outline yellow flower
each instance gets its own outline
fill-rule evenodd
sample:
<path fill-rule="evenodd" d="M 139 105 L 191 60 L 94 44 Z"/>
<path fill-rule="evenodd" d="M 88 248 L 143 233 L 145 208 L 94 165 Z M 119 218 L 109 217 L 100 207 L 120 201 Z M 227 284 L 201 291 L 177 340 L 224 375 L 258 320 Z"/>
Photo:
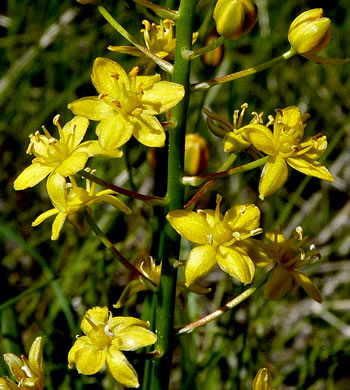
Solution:
<path fill-rule="evenodd" d="M 60 232 L 66 219 L 71 223 L 80 231 L 81 227 L 76 214 L 93 204 L 104 202 L 108 203 L 126 213 L 130 214 L 131 210 L 119 199 L 114 196 L 117 193 L 108 189 L 95 193 L 96 182 L 91 185 L 89 180 L 86 181 L 86 189 L 78 187 L 73 177 L 71 177 L 72 183 L 69 187 L 67 196 L 66 197 L 66 203 L 63 212 L 56 208 L 51 209 L 39 215 L 32 224 L 32 226 L 37 226 L 50 217 L 56 215 L 55 219 L 52 226 L 52 231 L 51 240 L 58 240 Z"/>
<path fill-rule="evenodd" d="M 67 106 L 74 114 L 83 116 L 89 119 L 100 121 L 96 129 L 101 147 L 105 150 L 110 151 L 126 143 L 133 135 L 138 141 L 147 146 L 160 147 L 164 145 L 165 139 L 165 133 L 161 124 L 155 116 L 169 110 L 177 104 L 184 96 L 184 89 L 182 85 L 166 81 L 161 81 L 158 74 L 151 76 L 138 76 L 138 68 L 133 68 L 128 75 L 118 63 L 105 58 L 97 58 L 93 64 L 92 81 L 100 96 L 80 98 Z"/>
<path fill-rule="evenodd" d="M 89 122 L 87 119 L 79 116 L 75 117 L 62 128 L 59 123 L 59 114 L 53 120 L 54 125 L 58 128 L 60 139 L 58 140 L 52 136 L 43 125 L 44 136 L 37 131 L 34 135 L 30 135 L 30 143 L 27 150 L 27 154 L 34 154 L 35 158 L 32 160 L 32 164 L 23 171 L 17 178 L 14 183 L 15 190 L 21 190 L 34 186 L 48 176 L 46 187 L 50 198 L 55 207 L 60 211 L 65 212 L 67 198 L 66 187 L 66 176 L 72 176 L 84 167 L 89 157 L 100 155 L 104 155 L 108 157 L 121 157 L 122 153 L 117 150 L 106 153 L 99 145 L 98 141 L 91 141 L 81 142 L 87 130 Z"/>
<path fill-rule="evenodd" d="M 168 19 L 161 20 L 159 25 L 150 22 L 146 20 L 141 21 L 144 27 L 141 31 L 144 35 L 144 41 L 147 48 L 153 53 L 159 57 L 168 60 L 173 60 L 175 56 L 176 44 L 176 39 L 174 35 L 174 31 L 175 21 Z M 142 56 L 147 61 L 151 61 L 155 67 L 155 63 L 147 57 L 134 46 L 109 46 L 108 49 L 115 52 L 125 53 L 136 56 Z M 193 33 L 192 44 L 196 42 L 198 36 L 198 32 Z"/>
<path fill-rule="evenodd" d="M 258 371 L 258 372 L 254 379 L 253 384 L 253 390 L 274 390 L 272 386 L 272 377 L 270 372 L 267 368 L 263 368 Z"/>
<path fill-rule="evenodd" d="M 129 306 L 135 303 L 137 293 L 141 291 L 154 290 L 154 286 L 151 286 L 147 280 L 140 278 L 130 281 L 126 286 L 114 307 L 118 309 L 124 306 Z M 156 264 L 153 258 L 146 253 L 143 252 L 140 257 L 134 265 L 146 278 L 154 283 L 154 285 L 159 286 L 161 274 L 161 264 Z M 181 299 L 179 303 L 187 302 L 186 288 L 183 282 L 177 281 L 176 284 L 176 296 L 179 297 L 181 293 Z M 193 285 L 187 289 L 198 294 L 206 294 L 211 291 L 210 289 L 201 287 L 197 285 Z"/>
<path fill-rule="evenodd" d="M 105 363 L 109 371 L 116 381 L 127 387 L 139 387 L 138 377 L 134 368 L 126 358 L 122 351 L 133 351 L 140 348 L 154 344 L 158 337 L 151 331 L 147 329 L 150 323 L 131 317 L 113 317 L 106 307 L 95 307 L 87 311 L 81 323 L 81 328 L 85 335 L 78 338 L 68 354 L 68 361 L 70 369 L 75 364 L 79 373 L 86 375 L 91 375 L 96 373 L 101 370 Z"/>
<path fill-rule="evenodd" d="M 11 353 L 4 354 L 4 359 L 18 383 L 18 385 L 13 382 L 7 377 L 0 378 L 0 389 L 9 390 L 23 389 L 26 390 L 42 390 L 44 387 L 44 375 L 42 349 L 42 337 L 37 337 L 34 341 L 30 349 L 28 359 L 23 355 L 19 357 Z"/>
<path fill-rule="evenodd" d="M 255 270 L 255 265 L 240 244 L 241 241 L 253 235 L 260 233 L 261 229 L 259 228 L 260 212 L 257 206 L 250 204 L 234 206 L 227 211 L 223 217 L 220 211 L 220 205 L 222 198 L 219 194 L 216 201 L 217 205 L 215 211 L 211 210 L 199 210 L 195 212 L 183 210 L 175 210 L 168 213 L 167 218 L 174 229 L 183 237 L 199 245 L 191 250 L 186 262 L 185 271 L 186 285 L 189 286 L 210 272 L 214 266 L 218 263 L 221 269 L 244 283 L 250 283 L 253 278 Z"/>
<path fill-rule="evenodd" d="M 255 148 L 270 156 L 267 161 L 262 172 L 259 187 L 259 193 L 261 199 L 271 194 L 281 187 L 286 182 L 288 175 L 288 169 L 287 164 L 293 168 L 307 175 L 333 182 L 334 178 L 325 166 L 316 161 L 326 149 L 327 145 L 327 141 L 326 137 L 320 134 L 303 140 L 305 124 L 303 123 L 308 115 L 301 115 L 300 111 L 295 105 L 284 109 L 278 110 L 274 122 L 274 132 L 265 126 L 257 124 L 249 125 L 245 127 L 244 139 L 251 143 Z"/>
<path fill-rule="evenodd" d="M 322 303 L 322 296 L 317 286 L 304 274 L 299 271 L 300 268 L 310 263 L 315 259 L 321 257 L 314 245 L 310 245 L 310 249 L 306 254 L 302 247 L 307 238 L 302 236 L 302 229 L 300 226 L 296 228 L 297 236 L 287 240 L 285 238 L 280 231 L 274 231 L 266 234 L 267 242 L 261 242 L 262 258 L 277 263 L 271 275 L 265 286 L 264 293 L 265 298 L 270 299 L 277 299 L 282 297 L 290 291 L 296 283 L 302 287 L 308 295 L 316 301 Z"/>

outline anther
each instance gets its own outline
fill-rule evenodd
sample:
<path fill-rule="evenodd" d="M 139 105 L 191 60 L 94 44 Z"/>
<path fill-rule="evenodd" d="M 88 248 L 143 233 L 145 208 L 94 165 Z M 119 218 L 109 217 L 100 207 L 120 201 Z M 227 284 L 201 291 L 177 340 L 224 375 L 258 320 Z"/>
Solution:
<path fill-rule="evenodd" d="M 298 240 L 302 240 L 303 238 L 303 230 L 301 226 L 299 226 L 296 228 L 296 232 L 298 236 Z"/>
<path fill-rule="evenodd" d="M 98 95 L 98 99 L 102 100 L 103 98 L 108 96 L 108 93 L 102 92 L 104 93 L 102 93 Z"/>
<path fill-rule="evenodd" d="M 31 378 L 33 376 L 31 371 L 30 371 L 29 367 L 28 367 L 25 365 L 20 368 L 26 373 L 26 374 L 28 378 Z"/>
<path fill-rule="evenodd" d="M 118 80 L 119 80 L 120 76 L 118 73 L 112 73 L 110 76 L 115 79 Z"/>
<path fill-rule="evenodd" d="M 114 332 L 113 334 L 109 329 L 109 327 L 107 324 L 104 328 L 106 335 L 111 336 L 109 337 L 113 337 L 114 336 Z"/>
<path fill-rule="evenodd" d="M 53 119 L 53 124 L 56 126 L 58 126 L 58 123 L 60 118 L 60 114 L 57 114 Z"/>
<path fill-rule="evenodd" d="M 240 209 L 239 212 L 240 210 L 240 215 L 244 215 L 244 214 L 246 211 L 246 206 L 242 205 L 241 207 L 240 205 Z"/>

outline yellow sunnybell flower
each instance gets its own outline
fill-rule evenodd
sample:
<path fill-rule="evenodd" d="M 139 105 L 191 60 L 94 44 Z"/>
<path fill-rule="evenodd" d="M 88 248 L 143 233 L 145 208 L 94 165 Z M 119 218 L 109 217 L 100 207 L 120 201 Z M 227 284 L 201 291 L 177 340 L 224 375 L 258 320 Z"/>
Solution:
<path fill-rule="evenodd" d="M 144 279 L 140 278 L 132 280 L 126 285 L 116 304 L 112 305 L 117 309 L 126 306 L 130 306 L 135 302 L 137 292 L 145 291 L 154 289 L 147 280 L 149 280 L 153 282 L 155 286 L 159 286 L 161 274 L 161 264 L 156 264 L 153 258 L 146 253 L 142 253 L 140 257 L 134 265 L 147 279 Z M 203 295 L 209 293 L 211 290 L 207 288 L 203 288 L 197 285 L 192 285 L 187 289 L 181 281 L 176 281 L 176 296 L 182 298 L 181 303 L 186 302 L 187 297 L 185 293 L 188 290 Z"/>
<path fill-rule="evenodd" d="M 93 64 L 92 81 L 99 95 L 79 99 L 69 104 L 68 108 L 75 114 L 100 122 L 97 126 L 96 131 L 101 147 L 108 151 L 115 149 L 124 144 L 133 136 L 144 145 L 152 147 L 160 147 L 164 145 L 165 139 L 165 133 L 163 127 L 155 115 L 163 113 L 174 107 L 184 97 L 184 89 L 182 85 L 166 81 L 161 81 L 158 74 L 151 76 L 138 76 L 138 67 L 133 68 L 128 75 L 118 63 L 106 58 L 97 58 Z"/>
<path fill-rule="evenodd" d="M 305 252 L 302 248 L 308 237 L 303 237 L 302 227 L 296 227 L 296 236 L 288 240 L 284 237 L 280 231 L 275 231 L 266 233 L 266 242 L 257 243 L 253 244 L 252 252 L 248 251 L 250 253 L 254 253 L 257 259 L 259 250 L 261 255 L 261 265 L 271 262 L 276 263 L 271 275 L 264 287 L 264 296 L 268 299 L 277 299 L 282 297 L 290 291 L 294 287 L 295 283 L 301 286 L 311 298 L 320 303 L 322 302 L 322 297 L 318 288 L 306 275 L 299 271 L 300 268 L 310 263 L 321 256 L 312 244 L 309 251 Z"/>
<path fill-rule="evenodd" d="M 55 208 L 51 209 L 39 215 L 32 224 L 32 226 L 37 226 L 50 217 L 56 215 L 55 219 L 52 226 L 52 231 L 51 240 L 58 240 L 60 232 L 66 219 L 79 229 L 80 227 L 77 217 L 77 213 L 85 209 L 90 205 L 102 202 L 108 203 L 126 213 L 130 214 L 131 210 L 119 199 L 114 196 L 117 193 L 109 189 L 100 191 L 95 194 L 96 183 L 91 184 L 89 180 L 86 180 L 86 189 L 78 187 L 73 177 L 71 177 L 72 182 L 68 189 L 68 193 L 66 197 L 66 204 L 63 212 Z"/>
<path fill-rule="evenodd" d="M 113 317 L 106 307 L 94 307 L 86 312 L 81 323 L 81 328 L 85 335 L 77 338 L 76 342 L 70 350 L 68 356 L 69 367 L 72 368 L 74 364 L 79 373 L 86 375 L 92 375 L 100 371 L 105 364 L 116 381 L 127 387 L 139 387 L 138 377 L 134 368 L 126 358 L 122 351 L 131 351 L 154 344 L 158 337 L 148 329 L 150 323 L 131 317 Z"/>
<path fill-rule="evenodd" d="M 256 375 L 254 379 L 252 389 L 255 390 L 274 390 L 272 386 L 272 377 L 270 371 L 266 368 L 261 368 Z"/>
<path fill-rule="evenodd" d="M 256 269 L 252 260 L 241 245 L 241 241 L 259 233 L 263 230 L 259 228 L 260 216 L 260 211 L 257 206 L 250 204 L 234 206 L 227 211 L 223 216 L 220 212 L 220 205 L 222 197 L 217 195 L 216 206 L 216 210 L 199 210 L 195 212 L 184 210 L 175 210 L 168 213 L 167 218 L 173 228 L 182 236 L 198 245 L 192 249 L 186 261 L 185 272 L 186 285 L 188 286 L 192 284 L 209 273 L 217 263 L 222 270 L 244 283 L 251 283 Z"/>
<path fill-rule="evenodd" d="M 168 19 L 160 20 L 160 24 L 151 23 L 147 20 L 143 20 L 142 23 L 144 27 L 141 31 L 144 35 L 144 41 L 147 48 L 153 53 L 159 57 L 168 60 L 173 60 L 175 56 L 176 44 L 176 40 L 174 32 L 175 21 Z M 115 52 L 126 53 L 131 55 L 144 57 L 147 62 L 150 60 L 155 67 L 155 63 L 146 56 L 134 46 L 109 46 L 108 49 Z M 194 32 L 192 39 L 192 45 L 196 42 L 198 36 L 198 32 Z"/>
<path fill-rule="evenodd" d="M 23 389 L 24 390 L 42 390 L 44 387 L 44 373 L 43 362 L 42 339 L 41 337 L 37 337 L 32 344 L 29 352 L 28 359 L 22 354 L 20 358 L 12 353 L 4 353 L 4 359 L 18 383 L 18 385 L 5 376 L 5 377 L 0 378 L 0 389 L 9 390 Z"/>
<path fill-rule="evenodd" d="M 45 135 L 41 135 L 38 130 L 35 134 L 29 135 L 30 143 L 27 150 L 27 154 L 34 154 L 35 158 L 32 160 L 32 164 L 23 171 L 17 178 L 14 183 L 15 190 L 21 190 L 34 186 L 44 179 L 48 176 L 46 187 L 50 198 L 55 207 L 60 211 L 65 212 L 67 198 L 66 187 L 66 177 L 71 176 L 84 168 L 89 157 L 99 155 L 103 155 L 109 157 L 121 157 L 122 151 L 116 150 L 107 152 L 102 149 L 96 140 L 81 142 L 88 128 L 89 122 L 86 118 L 77 116 L 70 121 L 62 128 L 59 122 L 59 114 L 53 120 L 54 125 L 58 128 L 60 138 L 59 140 L 53 137 L 44 126 L 42 127 Z"/>
<path fill-rule="evenodd" d="M 266 126 L 258 124 L 252 124 L 245 127 L 243 138 L 260 151 L 270 156 L 267 161 L 263 169 L 259 185 L 259 194 L 261 199 L 273 193 L 281 187 L 286 182 L 288 175 L 288 165 L 297 170 L 307 175 L 333 182 L 334 178 L 325 166 L 316 161 L 320 157 L 327 147 L 327 137 L 320 134 L 303 140 L 305 126 L 304 121 L 308 118 L 308 114 L 302 115 L 298 107 L 293 106 L 278 110 L 274 122 L 274 127 L 273 132 Z"/>

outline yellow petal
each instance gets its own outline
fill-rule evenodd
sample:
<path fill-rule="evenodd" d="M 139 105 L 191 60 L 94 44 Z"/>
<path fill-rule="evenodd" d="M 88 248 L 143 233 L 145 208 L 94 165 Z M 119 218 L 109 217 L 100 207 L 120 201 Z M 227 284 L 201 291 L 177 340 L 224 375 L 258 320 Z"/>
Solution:
<path fill-rule="evenodd" d="M 142 88 L 143 93 L 153 87 L 155 83 L 156 83 L 160 82 L 161 78 L 159 74 L 154 74 L 156 75 L 144 76 L 137 76 L 136 79 L 136 90 L 139 90 L 139 88 Z"/>
<path fill-rule="evenodd" d="M 117 85 L 117 83 L 121 83 L 125 85 L 126 89 L 129 90 L 130 88 L 130 84 L 128 76 L 122 66 L 116 62 L 106 58 L 99 57 L 94 61 L 93 68 L 91 78 L 92 82 L 99 94 L 104 93 L 110 94 L 114 98 L 118 98 L 120 94 L 120 89 Z M 117 76 L 118 80 L 115 80 Z"/>
<path fill-rule="evenodd" d="M 113 149 L 107 150 L 103 149 L 98 141 L 87 141 L 85 142 L 79 146 L 78 150 L 80 151 L 84 151 L 90 156 L 88 157 L 95 156 L 102 156 L 110 158 L 118 158 L 122 157 L 123 153 L 123 152 L 117 149 Z"/>
<path fill-rule="evenodd" d="M 105 363 L 106 353 L 101 349 L 92 344 L 85 343 L 82 345 L 77 345 L 77 347 L 73 346 L 69 353 L 70 355 L 68 359 L 71 363 L 74 362 L 79 373 L 86 375 L 92 375 L 100 371 Z M 76 344 L 81 340 L 84 336 L 76 340 Z"/>
<path fill-rule="evenodd" d="M 46 186 L 48 194 L 55 208 L 64 213 L 66 212 L 67 206 L 67 201 L 66 178 L 61 175 L 56 173 L 52 173 L 48 178 Z"/>
<path fill-rule="evenodd" d="M 131 326 L 140 326 L 146 328 L 150 327 L 149 326 L 149 322 L 133 317 L 119 316 L 118 316 L 117 317 L 113 317 L 109 322 L 109 327 L 112 333 L 117 333 L 123 329 L 127 328 Z"/>
<path fill-rule="evenodd" d="M 315 177 L 332 182 L 334 181 L 334 178 L 327 168 L 323 165 L 317 162 L 302 155 L 294 158 L 290 157 L 286 159 L 287 163 L 293 168 L 307 175 Z"/>
<path fill-rule="evenodd" d="M 284 296 L 288 292 L 290 291 L 293 286 L 293 282 L 292 278 L 290 274 L 284 267 L 277 265 L 274 269 L 269 279 L 265 285 L 264 292 L 264 297 L 267 299 L 278 299 Z"/>
<path fill-rule="evenodd" d="M 296 271 L 292 271 L 291 273 L 296 281 L 305 291 L 310 297 L 319 303 L 322 303 L 323 299 L 320 291 L 316 285 L 305 275 L 300 272 Z"/>
<path fill-rule="evenodd" d="M 128 306 L 133 304 L 134 303 L 135 303 L 137 293 L 141 291 L 146 291 L 147 289 L 145 285 L 139 280 L 132 280 L 132 281 L 128 283 L 122 292 L 117 302 L 112 306 L 118 309 L 124 306 Z"/>
<path fill-rule="evenodd" d="M 42 337 L 37 337 L 32 344 L 29 352 L 28 359 L 31 368 L 36 376 L 38 376 L 42 375 L 43 367 L 43 354 Z"/>
<path fill-rule="evenodd" d="M 109 50 L 115 52 L 132 55 L 134 56 L 138 56 L 140 57 L 144 55 L 144 54 L 135 47 L 133 46 L 113 46 L 111 45 L 106 48 Z"/>
<path fill-rule="evenodd" d="M 53 169 L 53 167 L 51 167 L 37 163 L 33 163 L 24 170 L 17 178 L 14 182 L 14 190 L 22 190 L 34 186 L 44 179 Z"/>
<path fill-rule="evenodd" d="M 127 206 L 119 199 L 111 195 L 105 195 L 103 194 L 101 195 L 97 193 L 95 199 L 94 197 L 93 201 L 89 202 L 89 204 L 96 203 L 95 200 L 98 202 L 104 201 L 105 202 L 110 204 L 116 208 L 126 213 L 127 214 L 131 214 L 131 209 Z"/>
<path fill-rule="evenodd" d="M 75 115 L 79 115 L 87 118 L 93 120 L 99 121 L 103 119 L 108 116 L 111 116 L 115 111 L 112 106 L 106 103 L 101 99 L 97 97 L 86 97 L 76 100 L 68 105 L 68 109 L 70 109 Z"/>
<path fill-rule="evenodd" d="M 260 221 L 260 211 L 258 207 L 252 204 L 247 204 L 243 205 L 234 206 L 227 211 L 224 216 L 224 222 L 228 224 L 233 230 L 242 233 L 250 234 L 250 230 L 251 231 L 259 227 Z"/>
<path fill-rule="evenodd" d="M 52 228 L 51 240 L 57 240 L 59 237 L 60 232 L 63 226 L 66 219 L 67 215 L 66 213 L 63 213 L 59 212 L 53 223 Z"/>
<path fill-rule="evenodd" d="M 74 152 L 61 163 L 57 168 L 55 173 L 59 174 L 64 177 L 71 176 L 75 174 L 79 171 L 83 169 L 84 169 L 86 163 L 89 157 L 88 153 L 84 152 L 80 152 L 78 148 L 77 151 Z"/>
<path fill-rule="evenodd" d="M 210 245 L 202 245 L 204 246 L 199 246 L 192 249 L 187 259 L 185 269 L 185 274 L 186 286 L 189 286 L 195 283 L 198 279 L 202 278 L 208 274 L 217 263 L 216 256 L 217 249 Z"/>
<path fill-rule="evenodd" d="M 130 326 L 125 328 L 117 333 L 118 337 L 117 339 L 118 343 L 116 345 L 114 341 L 111 343 L 119 349 L 123 351 L 133 351 L 140 348 L 154 344 L 157 340 L 157 336 L 151 331 L 141 326 L 133 325 L 135 326 Z"/>
<path fill-rule="evenodd" d="M 146 146 L 151 147 L 160 147 L 164 146 L 165 140 L 165 134 L 164 130 L 162 126 L 156 117 L 152 115 L 146 115 L 143 113 L 137 117 L 133 117 L 134 129 L 134 137 L 141 143 Z"/>
<path fill-rule="evenodd" d="M 169 110 L 174 107 L 177 103 L 181 101 L 185 94 L 184 87 L 180 84 L 170 82 L 166 81 L 161 81 L 156 83 L 150 88 L 144 91 L 142 98 L 142 103 L 145 108 L 147 114 L 158 114 L 163 113 Z"/>
<path fill-rule="evenodd" d="M 244 251 L 243 249 L 235 246 L 229 247 L 219 246 L 217 253 L 217 260 L 220 267 L 223 271 L 236 278 L 243 283 L 251 283 L 254 276 L 255 270 L 254 264 L 248 255 Z"/>
<path fill-rule="evenodd" d="M 133 133 L 134 129 L 134 124 L 130 120 L 119 114 L 114 114 L 106 118 L 99 123 L 96 128 L 96 133 L 98 137 L 99 142 L 102 148 L 108 151 L 113 150 L 121 146 L 127 142 L 131 137 Z"/>
<path fill-rule="evenodd" d="M 288 169 L 285 159 L 278 155 L 269 157 L 263 169 L 259 185 L 259 195 L 262 200 L 267 196 L 273 193 L 283 186 L 286 181 L 288 177 Z"/>
<path fill-rule="evenodd" d="M 107 306 L 101 307 L 96 306 L 88 310 L 84 316 L 83 320 L 82 320 L 80 328 L 86 334 L 88 334 L 92 329 L 92 327 L 90 323 L 85 317 L 89 317 L 94 324 L 99 325 L 107 324 L 109 312 Z"/>
<path fill-rule="evenodd" d="M 60 212 L 56 209 L 55 208 L 48 210 L 41 214 L 32 222 L 32 226 L 34 227 L 39 225 L 40 224 L 45 220 L 50 217 Z"/>
<path fill-rule="evenodd" d="M 106 359 L 107 367 L 116 381 L 127 387 L 139 387 L 138 377 L 136 372 L 133 366 L 131 365 L 122 352 L 112 346 L 108 349 Z"/>
<path fill-rule="evenodd" d="M 199 213 L 183 210 L 174 210 L 169 212 L 166 218 L 167 218 L 172 227 L 182 236 L 188 240 L 193 242 L 197 244 L 208 244 L 210 241 L 210 236 L 212 231 L 203 214 L 197 214 Z"/>
<path fill-rule="evenodd" d="M 86 118 L 79 116 L 75 116 L 72 120 L 65 124 L 65 125 L 62 130 L 65 138 L 66 143 L 68 143 L 70 149 L 73 149 L 80 144 L 86 133 L 89 124 L 89 120 Z M 66 141 L 69 140 L 68 142 Z"/>
<path fill-rule="evenodd" d="M 24 365 L 23 361 L 19 357 L 12 353 L 5 353 L 3 356 L 6 363 L 9 367 L 11 371 L 17 382 L 20 382 L 26 378 L 27 376 L 24 370 L 22 370 L 23 365 Z"/>
<path fill-rule="evenodd" d="M 257 124 L 249 125 L 245 126 L 245 138 L 257 149 L 268 155 L 274 155 L 277 151 L 274 142 L 273 135 L 270 129 L 263 125 Z"/>
<path fill-rule="evenodd" d="M 0 378 L 0 389 L 5 390 L 18 390 L 18 386 L 14 383 L 7 377 L 4 377 Z"/>

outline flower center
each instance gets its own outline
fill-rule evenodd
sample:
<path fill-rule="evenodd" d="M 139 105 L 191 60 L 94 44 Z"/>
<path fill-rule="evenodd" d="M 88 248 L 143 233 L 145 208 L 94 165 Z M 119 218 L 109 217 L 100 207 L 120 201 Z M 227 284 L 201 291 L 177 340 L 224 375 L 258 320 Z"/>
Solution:
<path fill-rule="evenodd" d="M 216 223 L 215 224 L 213 228 L 213 243 L 215 246 L 220 245 L 222 245 L 232 240 L 233 236 L 233 232 L 231 228 L 225 223 L 221 221 Z"/>

